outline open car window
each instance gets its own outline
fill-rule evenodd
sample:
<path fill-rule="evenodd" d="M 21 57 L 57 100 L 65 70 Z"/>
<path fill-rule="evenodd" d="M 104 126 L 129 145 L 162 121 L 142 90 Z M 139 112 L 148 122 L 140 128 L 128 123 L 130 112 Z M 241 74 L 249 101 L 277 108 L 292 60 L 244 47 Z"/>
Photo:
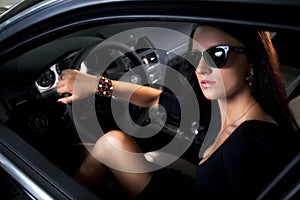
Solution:
<path fill-rule="evenodd" d="M 3 15 L 0 33 L 0 132 L 1 166 L 4 171 L 0 171 L 7 179 L 11 188 L 19 189 L 29 196 L 43 197 L 38 195 L 45 194 L 45 199 L 74 199 L 79 198 L 104 199 L 112 196 L 103 188 L 88 188 L 80 184 L 75 178 L 76 172 L 96 142 L 105 132 L 116 129 L 133 130 L 146 127 L 150 130 L 149 137 L 138 139 L 141 149 L 149 154 L 144 155 L 150 163 L 162 148 L 177 145 L 183 149 L 175 153 L 169 162 L 162 161 L 162 165 L 168 165 L 180 168 L 186 175 L 193 176 L 199 160 L 199 152 L 204 143 L 207 131 L 210 126 L 212 105 L 201 93 L 191 63 L 185 56 L 191 49 L 191 35 L 197 23 L 209 24 L 214 22 L 221 23 L 242 24 L 249 27 L 270 32 L 279 60 L 281 73 L 289 99 L 291 108 L 300 126 L 300 103 L 299 99 L 300 89 L 300 67 L 298 61 L 299 27 L 294 17 L 285 24 L 284 19 L 271 18 L 272 9 L 278 11 L 281 7 L 276 4 L 264 13 L 263 7 L 245 2 L 240 5 L 230 1 L 230 5 L 204 3 L 200 13 L 197 9 L 192 9 L 193 2 L 189 2 L 190 13 L 185 14 L 185 3 L 176 2 L 173 6 L 165 2 L 166 11 L 160 11 L 159 2 L 134 5 L 128 1 L 100 3 L 88 0 L 85 5 L 81 5 L 83 1 L 36 1 L 36 5 L 31 10 L 24 5 L 25 13 L 15 11 L 11 20 L 6 19 L 10 15 Z M 185 124 L 181 122 L 179 116 L 170 116 L 158 109 L 148 109 L 130 104 L 116 97 L 109 99 L 103 98 L 99 105 L 93 97 L 66 105 L 57 102 L 58 99 L 69 94 L 58 95 L 56 85 L 60 78 L 62 71 L 68 69 L 74 69 L 97 76 L 103 75 L 112 79 L 120 79 L 127 82 L 150 86 L 179 97 L 185 97 L 201 105 L 199 113 L 195 112 L 199 109 L 192 106 L 186 115 L 194 119 Z M 258 17 L 253 15 L 253 19 L 250 11 L 241 15 L 242 10 L 247 10 L 248 6 L 253 10 L 257 9 Z M 224 11 L 214 15 L 211 11 L 217 8 Z M 295 10 L 291 9 L 286 18 L 293 16 Z M 20 172 L 22 176 L 15 176 L 15 169 Z M 181 13 L 178 9 L 178 5 L 184 9 Z M 31 183 L 36 184 L 36 188 L 32 189 Z M 10 184 L 16 179 L 18 184 Z M 281 8 L 291 8 L 286 5 Z M 235 14 L 228 17 L 231 12 Z"/>

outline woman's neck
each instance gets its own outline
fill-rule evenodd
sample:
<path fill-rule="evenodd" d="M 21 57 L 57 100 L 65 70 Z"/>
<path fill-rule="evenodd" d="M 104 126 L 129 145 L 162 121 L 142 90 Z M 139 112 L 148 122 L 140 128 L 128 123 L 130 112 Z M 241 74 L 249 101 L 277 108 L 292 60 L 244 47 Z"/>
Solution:
<path fill-rule="evenodd" d="M 229 126 L 234 125 L 236 126 L 242 122 L 247 118 L 247 114 L 249 113 L 256 103 L 256 101 L 249 91 L 243 94 L 235 97 L 226 98 L 217 100 L 219 104 L 221 115 L 221 123 L 222 121 L 221 127 L 221 131 L 225 129 Z"/>

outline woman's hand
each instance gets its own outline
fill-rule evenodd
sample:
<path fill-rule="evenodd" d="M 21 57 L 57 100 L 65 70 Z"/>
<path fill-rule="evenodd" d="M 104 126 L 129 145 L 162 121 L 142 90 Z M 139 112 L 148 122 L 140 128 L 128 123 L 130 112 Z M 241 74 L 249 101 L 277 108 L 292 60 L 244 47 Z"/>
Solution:
<path fill-rule="evenodd" d="M 80 72 L 81 71 L 68 69 L 63 71 L 62 72 L 60 78 L 56 85 L 58 94 L 62 94 L 67 93 L 71 94 L 71 96 L 65 97 L 58 99 L 58 103 L 59 102 L 66 104 L 70 103 L 77 100 L 85 98 L 91 95 L 95 94 L 97 87 L 99 77 L 95 76 Z"/>

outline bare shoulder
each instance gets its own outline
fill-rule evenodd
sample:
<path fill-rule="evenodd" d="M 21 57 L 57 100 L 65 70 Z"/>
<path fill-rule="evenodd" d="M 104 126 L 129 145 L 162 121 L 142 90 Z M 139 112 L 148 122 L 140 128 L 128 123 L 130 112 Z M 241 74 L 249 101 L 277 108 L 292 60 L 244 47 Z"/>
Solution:
<path fill-rule="evenodd" d="M 264 121 L 272 123 L 277 124 L 276 122 L 269 114 L 264 111 L 262 107 L 259 104 L 255 104 L 257 105 L 253 108 L 252 112 L 249 112 L 246 118 L 246 120 L 255 120 Z"/>

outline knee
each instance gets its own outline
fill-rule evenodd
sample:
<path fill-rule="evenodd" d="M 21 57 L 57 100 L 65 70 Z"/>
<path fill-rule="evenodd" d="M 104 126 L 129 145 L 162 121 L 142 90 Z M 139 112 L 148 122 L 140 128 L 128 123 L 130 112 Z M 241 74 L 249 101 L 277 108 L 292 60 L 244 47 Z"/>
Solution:
<path fill-rule="evenodd" d="M 135 143 L 134 142 L 131 136 L 130 136 L 123 132 L 118 130 L 113 130 L 108 132 L 100 138 L 99 139 L 96 143 L 95 147 L 99 146 L 99 148 L 107 147 L 112 146 L 115 148 L 126 150 L 128 150 L 128 146 L 130 146 Z"/>
<path fill-rule="evenodd" d="M 108 132 L 104 135 L 103 139 L 107 140 L 107 141 L 113 145 L 118 147 L 122 147 L 124 144 L 130 140 L 131 140 L 130 136 L 123 132 L 118 130 L 113 130 Z"/>

